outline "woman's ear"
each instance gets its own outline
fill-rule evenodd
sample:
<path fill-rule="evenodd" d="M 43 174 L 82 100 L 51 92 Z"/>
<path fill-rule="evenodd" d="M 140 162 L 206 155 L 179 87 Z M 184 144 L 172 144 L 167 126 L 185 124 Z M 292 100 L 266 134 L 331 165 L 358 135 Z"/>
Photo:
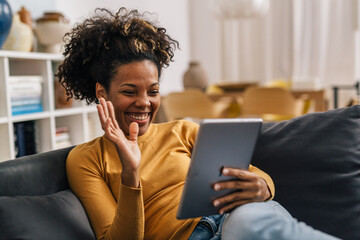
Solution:
<path fill-rule="evenodd" d="M 103 99 L 107 100 L 107 94 L 106 90 L 103 85 L 99 84 L 101 83 L 96 83 L 96 95 L 97 99 L 101 98 L 105 98 Z"/>

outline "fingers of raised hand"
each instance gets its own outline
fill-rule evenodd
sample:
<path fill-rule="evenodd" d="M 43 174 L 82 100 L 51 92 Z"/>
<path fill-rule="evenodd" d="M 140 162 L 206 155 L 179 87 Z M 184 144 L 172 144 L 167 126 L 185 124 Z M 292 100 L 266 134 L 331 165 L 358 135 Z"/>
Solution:
<path fill-rule="evenodd" d="M 109 113 L 109 117 L 111 118 L 115 128 L 119 128 L 118 121 L 117 123 L 115 112 L 113 105 L 110 101 L 107 101 L 107 108 Z"/>
<path fill-rule="evenodd" d="M 104 98 L 99 98 L 100 104 L 100 105 L 103 109 L 104 114 L 105 118 L 108 118 L 109 117 L 109 113 L 108 109 L 107 102 Z"/>
<path fill-rule="evenodd" d="M 104 129 L 106 121 L 109 116 L 107 108 L 107 106 L 106 102 L 104 98 L 99 98 L 100 103 L 97 106 L 98 113 L 102 128 L 103 129 Z"/>
<path fill-rule="evenodd" d="M 105 130 L 105 126 L 108 119 L 109 118 L 111 118 L 112 121 L 111 121 L 115 128 L 119 128 L 118 121 L 117 123 L 115 112 L 113 105 L 110 101 L 107 101 L 103 98 L 99 98 L 100 104 L 97 105 L 97 108 L 99 117 L 101 124 L 103 130 Z"/>
<path fill-rule="evenodd" d="M 125 139 L 123 132 L 118 128 L 114 126 L 114 123 L 112 119 L 111 118 L 107 118 L 104 128 L 105 134 L 105 136 L 109 139 L 114 143 L 116 144 L 120 144 L 120 141 L 122 141 L 122 139 Z"/>
<path fill-rule="evenodd" d="M 111 118 L 107 118 L 105 123 L 105 127 L 104 130 L 106 134 L 110 134 L 112 135 L 116 134 L 116 128 L 114 126 L 113 122 Z"/>
<path fill-rule="evenodd" d="M 97 109 L 99 118 L 101 125 L 102 129 L 105 130 L 106 118 L 105 116 L 103 107 L 101 105 L 97 105 Z"/>

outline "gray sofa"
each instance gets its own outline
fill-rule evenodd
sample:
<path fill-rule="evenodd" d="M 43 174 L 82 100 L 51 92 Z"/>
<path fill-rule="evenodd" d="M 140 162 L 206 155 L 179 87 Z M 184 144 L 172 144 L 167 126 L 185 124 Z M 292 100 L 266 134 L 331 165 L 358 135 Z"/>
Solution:
<path fill-rule="evenodd" d="M 254 153 L 252 163 L 271 175 L 276 185 L 276 193 L 275 200 L 285 206 L 294 217 L 307 223 L 318 229 L 343 239 L 360 239 L 360 105 L 347 108 L 338 109 L 320 113 L 314 113 L 278 123 L 264 123 Z M 67 148 L 59 150 L 38 154 L 0 163 L 0 239 L 95 239 L 85 212 L 80 202 L 69 188 L 66 177 L 65 166 L 66 157 L 71 148 Z"/>

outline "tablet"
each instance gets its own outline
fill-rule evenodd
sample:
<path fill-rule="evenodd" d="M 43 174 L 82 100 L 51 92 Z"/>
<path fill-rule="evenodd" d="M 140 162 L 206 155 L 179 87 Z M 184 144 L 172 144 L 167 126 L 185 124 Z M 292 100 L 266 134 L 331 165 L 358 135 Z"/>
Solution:
<path fill-rule="evenodd" d="M 262 119 L 252 118 L 240 118 L 238 119 L 205 119 L 201 121 L 199 130 L 192 153 L 191 161 L 185 182 L 180 203 L 177 214 L 177 219 L 183 219 L 218 214 L 220 207 L 213 207 L 212 201 L 220 197 L 229 194 L 231 190 L 214 191 L 212 187 L 214 183 L 232 178 L 221 175 L 221 171 L 223 167 L 231 167 L 244 169 L 248 169 L 256 142 L 259 134 L 262 123 Z"/>

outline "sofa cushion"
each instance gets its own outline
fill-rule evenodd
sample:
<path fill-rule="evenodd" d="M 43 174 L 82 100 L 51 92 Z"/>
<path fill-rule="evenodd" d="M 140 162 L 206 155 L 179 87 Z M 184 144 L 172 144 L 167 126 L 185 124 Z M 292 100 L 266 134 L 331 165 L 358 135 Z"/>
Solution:
<path fill-rule="evenodd" d="M 252 164 L 267 172 L 273 179 L 276 187 L 275 200 L 282 204 L 294 217 L 318 229 L 343 239 L 358 239 L 360 235 L 360 105 L 347 108 L 337 109 L 319 113 L 313 113 L 278 123 L 264 123 L 254 153 Z"/>
<path fill-rule="evenodd" d="M 69 190 L 65 190 L 54 194 L 41 196 L 22 196 L 12 197 L 4 196 L 0 197 L 0 239 L 42 239 L 46 240 L 50 239 L 54 240 L 59 239 L 59 240 L 95 239 L 86 214 L 81 204 L 74 194 Z"/>

